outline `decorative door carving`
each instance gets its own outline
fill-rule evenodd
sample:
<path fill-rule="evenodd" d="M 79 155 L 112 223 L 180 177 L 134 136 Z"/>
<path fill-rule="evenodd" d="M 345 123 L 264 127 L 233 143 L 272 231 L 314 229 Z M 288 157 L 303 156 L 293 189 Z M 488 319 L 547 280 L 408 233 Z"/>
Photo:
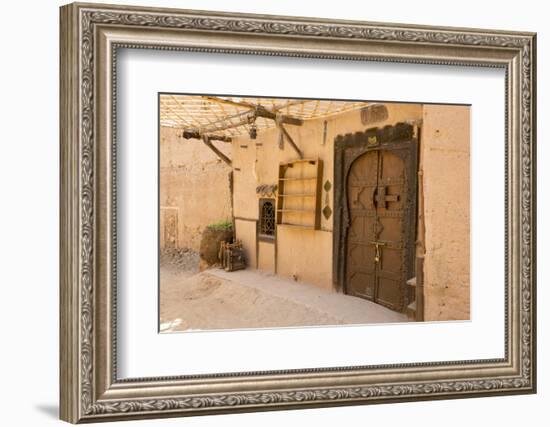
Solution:
<path fill-rule="evenodd" d="M 335 270 L 340 273 L 338 280 L 347 294 L 365 298 L 397 311 L 403 311 L 408 303 L 406 281 L 413 276 L 414 244 L 416 232 L 416 209 L 417 145 L 412 126 L 403 124 L 346 136 L 337 140 L 335 162 L 335 177 L 339 190 L 336 196 L 342 205 L 335 226 L 335 255 L 340 255 L 340 262 Z"/>

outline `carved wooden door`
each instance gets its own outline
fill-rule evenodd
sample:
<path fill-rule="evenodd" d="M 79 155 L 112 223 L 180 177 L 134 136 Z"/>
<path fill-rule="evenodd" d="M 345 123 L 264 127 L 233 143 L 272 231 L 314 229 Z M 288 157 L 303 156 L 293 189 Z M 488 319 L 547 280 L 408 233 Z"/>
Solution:
<path fill-rule="evenodd" d="M 414 242 L 410 241 L 414 233 L 410 230 L 415 227 L 415 222 L 409 214 L 411 205 L 415 205 L 414 201 L 408 199 L 417 197 L 409 186 L 417 187 L 410 181 L 416 178 L 416 171 L 409 170 L 416 162 L 409 161 L 411 156 L 404 156 L 401 147 L 397 146 L 370 150 L 356 158 L 350 166 L 346 186 L 349 226 L 347 231 L 346 266 L 346 293 L 368 299 L 397 311 L 403 311 L 407 303 L 406 290 L 410 250 Z"/>

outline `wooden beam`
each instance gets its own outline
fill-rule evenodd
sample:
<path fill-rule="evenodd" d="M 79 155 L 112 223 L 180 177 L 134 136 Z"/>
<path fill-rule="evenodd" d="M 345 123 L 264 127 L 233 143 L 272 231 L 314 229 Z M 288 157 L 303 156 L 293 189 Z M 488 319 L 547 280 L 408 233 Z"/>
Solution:
<path fill-rule="evenodd" d="M 210 125 L 210 124 L 206 126 L 201 128 L 202 133 L 219 132 L 226 130 L 242 126 L 250 123 L 250 121 L 249 117 L 246 117 L 235 123 L 229 123 L 223 126 L 218 126 Z M 247 114 L 251 114 L 253 113 L 249 113 Z"/>
<path fill-rule="evenodd" d="M 240 107 L 248 108 L 252 110 L 254 110 L 256 106 L 253 104 L 248 103 L 239 101 L 235 101 L 223 98 L 221 98 L 213 96 L 202 96 L 206 99 L 210 101 Z"/>
<path fill-rule="evenodd" d="M 197 131 L 183 131 L 182 137 L 186 139 L 199 139 L 208 147 L 223 161 L 228 165 L 232 167 L 232 161 L 222 152 L 216 147 L 212 144 L 211 140 L 218 140 L 226 142 L 232 142 L 230 137 L 211 135 L 213 136 L 202 135 Z"/>
<path fill-rule="evenodd" d="M 182 134 L 182 137 L 186 139 L 202 139 L 204 135 L 197 131 L 184 130 Z M 233 138 L 229 137 L 216 135 L 212 135 L 208 136 L 209 141 L 210 140 L 217 140 L 225 142 L 231 142 Z"/>
<path fill-rule="evenodd" d="M 244 111 L 237 114 L 222 117 L 223 118 L 207 124 L 207 125 L 200 128 L 204 132 L 211 132 L 217 130 L 223 130 L 223 127 L 218 126 L 228 121 L 233 119 L 245 117 L 248 122 L 248 116 L 252 115 L 250 111 Z"/>
<path fill-rule="evenodd" d="M 215 102 L 237 106 L 249 109 L 254 112 L 257 117 L 262 117 L 273 120 L 276 120 L 278 114 L 276 112 L 272 111 L 261 105 L 257 105 L 246 102 L 240 101 L 235 101 L 217 97 L 209 96 L 204 96 L 205 99 Z M 279 119 L 281 123 L 299 126 L 303 124 L 303 120 L 292 116 L 287 115 L 279 114 Z"/>
<path fill-rule="evenodd" d="M 258 117 L 262 117 L 276 121 L 277 119 L 281 123 L 300 126 L 303 124 L 303 120 L 295 117 L 281 114 L 278 114 L 271 111 L 260 105 L 258 105 L 256 109 L 256 114 Z"/>
<path fill-rule="evenodd" d="M 232 161 L 222 152 L 216 147 L 213 145 L 211 141 L 210 142 L 211 137 L 210 137 L 203 135 L 202 140 L 204 144 L 208 147 L 223 161 L 228 165 L 231 167 L 232 165 Z"/>
<path fill-rule="evenodd" d="M 286 129 L 284 127 L 282 123 L 277 123 L 277 125 L 280 130 L 286 138 L 293 148 L 298 154 L 301 160 L 302 159 L 304 158 L 303 152 L 299 149 L 297 145 L 293 140 Z"/>

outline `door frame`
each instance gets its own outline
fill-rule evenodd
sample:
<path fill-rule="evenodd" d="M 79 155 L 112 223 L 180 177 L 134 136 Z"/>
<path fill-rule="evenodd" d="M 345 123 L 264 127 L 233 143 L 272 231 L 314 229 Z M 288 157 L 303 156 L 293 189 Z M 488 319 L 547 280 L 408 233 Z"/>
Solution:
<path fill-rule="evenodd" d="M 407 279 L 413 277 L 415 257 L 417 224 L 417 188 L 419 127 L 409 123 L 399 123 L 379 128 L 370 128 L 363 132 L 357 132 L 352 134 L 338 135 L 334 141 L 334 213 L 333 236 L 333 283 L 338 292 L 346 293 L 347 241 L 348 230 L 350 223 L 350 215 L 347 200 L 347 179 L 352 165 L 359 157 L 368 152 L 378 150 L 390 150 L 402 158 L 409 166 L 405 175 L 407 182 L 407 202 L 404 208 L 404 221 L 408 223 L 408 232 L 405 241 L 405 265 L 404 274 Z M 409 304 L 405 301 L 403 309 Z"/>

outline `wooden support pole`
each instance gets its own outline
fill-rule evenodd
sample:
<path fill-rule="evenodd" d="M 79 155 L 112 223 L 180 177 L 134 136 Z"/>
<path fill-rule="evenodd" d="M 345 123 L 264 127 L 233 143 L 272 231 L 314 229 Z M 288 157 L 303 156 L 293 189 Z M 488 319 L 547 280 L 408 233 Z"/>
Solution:
<path fill-rule="evenodd" d="M 210 139 L 212 138 L 204 135 L 203 134 L 202 139 L 203 143 L 208 147 L 222 160 L 228 165 L 231 167 L 232 165 L 232 161 L 222 152 L 216 147 L 211 143 Z"/>
<path fill-rule="evenodd" d="M 301 151 L 293 140 L 288 132 L 284 127 L 282 123 L 277 123 L 277 127 L 278 126 L 280 130 L 297 153 L 301 159 L 305 158 L 304 157 L 303 152 Z"/>
<path fill-rule="evenodd" d="M 416 249 L 416 279 L 417 284 L 416 289 L 416 321 L 424 321 L 425 315 L 424 284 L 424 262 L 426 250 L 425 243 L 425 234 L 426 230 L 425 225 L 424 187 L 423 170 L 419 170 L 417 173 L 418 179 L 418 223 Z"/>
<path fill-rule="evenodd" d="M 416 317 L 415 321 L 424 321 L 424 256 L 416 256 Z"/>
<path fill-rule="evenodd" d="M 232 142 L 230 137 L 211 135 L 213 136 L 202 135 L 196 131 L 183 131 L 182 137 L 186 139 L 199 139 L 208 147 L 223 161 L 228 165 L 232 167 L 232 161 L 222 152 L 216 147 L 212 144 L 211 140 L 218 140 L 226 142 Z"/>

